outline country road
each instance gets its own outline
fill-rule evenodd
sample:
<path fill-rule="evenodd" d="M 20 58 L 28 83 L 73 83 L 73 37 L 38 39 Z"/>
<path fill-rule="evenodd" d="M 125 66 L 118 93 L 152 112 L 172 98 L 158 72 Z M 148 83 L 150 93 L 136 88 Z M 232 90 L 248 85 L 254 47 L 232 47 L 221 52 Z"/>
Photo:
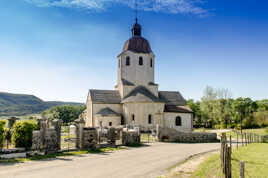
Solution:
<path fill-rule="evenodd" d="M 131 148 L 126 150 L 122 150 L 109 153 L 97 154 L 92 154 L 70 157 L 64 157 L 52 160 L 34 161 L 32 162 L 12 164 L 6 165 L 0 164 L 0 177 L 3 178 L 111 178 L 109 177 L 118 178 L 129 178 L 146 177 L 144 178 L 156 177 L 164 173 L 167 169 L 185 159 L 191 155 L 221 148 L 219 143 L 197 144 L 153 143 L 148 146 L 137 148 Z"/>

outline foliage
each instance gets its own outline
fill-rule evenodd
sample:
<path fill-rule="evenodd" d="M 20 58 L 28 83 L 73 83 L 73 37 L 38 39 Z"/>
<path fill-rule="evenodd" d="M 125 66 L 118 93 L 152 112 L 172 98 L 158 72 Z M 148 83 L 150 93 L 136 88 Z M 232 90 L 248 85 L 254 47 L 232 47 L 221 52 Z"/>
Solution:
<path fill-rule="evenodd" d="M 50 102 L 46 102 L 37 97 L 32 95 L 14 94 L 8 93 L 4 93 L 0 92 L 0 117 L 3 116 L 21 116 L 31 114 L 40 113 L 52 107 L 59 105 L 64 105 L 68 104 L 77 105 L 81 103 L 69 103 L 52 101 Z"/>
<path fill-rule="evenodd" d="M 73 122 L 74 120 L 78 119 L 79 115 L 86 109 L 86 106 L 82 105 L 75 106 L 69 105 L 66 105 L 62 106 L 56 106 L 42 113 L 42 116 L 48 118 L 49 120 L 56 119 L 61 119 L 65 123 Z"/>
<path fill-rule="evenodd" d="M 268 127 L 266 127 L 265 132 L 268 133 Z"/>
<path fill-rule="evenodd" d="M 187 105 L 193 110 L 194 114 L 194 126 L 197 128 L 201 127 L 208 128 L 215 128 L 219 129 L 226 128 L 234 128 L 238 129 L 242 127 L 243 128 L 255 128 L 264 127 L 268 126 L 268 101 L 267 99 L 256 101 L 254 101 L 249 98 L 242 98 L 242 97 L 235 99 L 231 98 L 232 94 L 228 89 L 216 89 L 208 86 L 204 91 L 204 94 L 200 101 L 195 101 L 191 99 L 187 101 Z"/>
<path fill-rule="evenodd" d="M 5 136 L 5 130 L 6 132 L 5 126 L 6 122 L 4 120 L 0 120 L 0 148 L 4 147 L 3 146 L 3 144 Z"/>
<path fill-rule="evenodd" d="M 38 125 L 35 121 L 29 120 L 26 120 L 22 121 L 17 121 L 14 125 L 12 131 L 12 141 L 15 146 L 15 147 L 19 147 L 30 148 L 32 145 L 32 132 L 37 129 L 38 129 Z"/>

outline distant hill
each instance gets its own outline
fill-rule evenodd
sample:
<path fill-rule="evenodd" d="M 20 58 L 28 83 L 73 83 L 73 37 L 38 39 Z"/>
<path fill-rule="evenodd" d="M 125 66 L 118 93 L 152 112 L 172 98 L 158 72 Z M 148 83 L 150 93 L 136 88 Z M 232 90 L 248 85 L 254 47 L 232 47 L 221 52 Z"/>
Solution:
<path fill-rule="evenodd" d="M 42 112 L 45 110 L 58 105 L 82 105 L 82 103 L 69 102 L 51 101 L 46 102 L 35 96 L 31 95 L 19 94 L 15 94 L 0 92 L 0 117 L 5 116 L 21 116 L 31 114 L 37 114 Z"/>

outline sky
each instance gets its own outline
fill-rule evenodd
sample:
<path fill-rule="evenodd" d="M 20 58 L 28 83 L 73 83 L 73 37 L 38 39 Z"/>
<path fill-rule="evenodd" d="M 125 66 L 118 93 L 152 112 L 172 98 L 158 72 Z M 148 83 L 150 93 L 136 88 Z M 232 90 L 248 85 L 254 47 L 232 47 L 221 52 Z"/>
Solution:
<path fill-rule="evenodd" d="M 135 4 L 133 0 L 0 0 L 0 92 L 32 94 L 46 101 L 65 101 L 86 102 L 87 95 L 89 89 L 113 89 L 117 81 L 117 55 L 121 53 L 125 41 L 132 36 L 130 30 L 134 22 L 135 14 Z M 143 28 L 143 36 L 148 40 L 156 57 L 155 78 L 160 90 L 180 91 L 185 98 L 199 100 L 202 96 L 207 85 L 216 88 L 228 88 L 232 93 L 233 97 L 250 97 L 255 100 L 267 98 L 268 84 L 268 2 L 264 0 L 226 0 L 222 1 L 208 0 L 137 0 L 138 8 L 138 19 Z"/>

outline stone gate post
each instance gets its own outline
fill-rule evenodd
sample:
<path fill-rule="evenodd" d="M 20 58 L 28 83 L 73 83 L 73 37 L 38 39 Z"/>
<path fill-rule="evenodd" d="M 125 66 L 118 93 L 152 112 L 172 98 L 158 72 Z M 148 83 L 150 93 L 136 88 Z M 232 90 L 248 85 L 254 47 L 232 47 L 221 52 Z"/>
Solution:
<path fill-rule="evenodd" d="M 78 118 L 80 119 L 75 120 L 76 132 L 76 148 L 81 149 L 83 148 L 83 131 L 85 124 L 84 120 L 82 118 Z"/>
<path fill-rule="evenodd" d="M 57 145 L 59 151 L 61 148 L 61 128 L 63 121 L 61 120 L 55 119 L 54 121 L 53 119 L 53 124 L 56 132 L 57 138 Z"/>
<path fill-rule="evenodd" d="M 8 119 L 8 128 L 11 129 L 15 123 L 18 119 L 19 118 L 13 117 L 12 117 Z"/>
<path fill-rule="evenodd" d="M 47 119 L 45 118 L 40 118 L 39 120 L 38 118 L 38 122 L 40 129 L 40 137 L 41 145 L 41 149 L 45 149 L 46 147 L 45 139 L 47 127 Z"/>

